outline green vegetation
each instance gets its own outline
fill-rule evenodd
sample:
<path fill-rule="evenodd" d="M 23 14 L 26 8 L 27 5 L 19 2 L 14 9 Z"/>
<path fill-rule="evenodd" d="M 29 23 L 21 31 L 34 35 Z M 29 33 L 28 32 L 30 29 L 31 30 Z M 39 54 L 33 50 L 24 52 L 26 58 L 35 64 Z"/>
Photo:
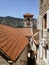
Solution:
<path fill-rule="evenodd" d="M 16 18 L 8 16 L 6 17 L 0 17 L 0 23 L 3 24 L 14 27 L 23 27 L 24 26 L 23 19 L 19 18 Z"/>
<path fill-rule="evenodd" d="M 0 24 L 8 25 L 9 26 L 16 28 L 16 27 L 19 28 L 23 28 L 24 27 L 24 23 L 23 19 L 19 18 L 16 18 L 9 16 L 5 17 L 0 17 Z M 32 28 L 35 29 L 37 28 L 37 19 L 35 18 L 33 18 L 32 24 L 33 24 Z"/>

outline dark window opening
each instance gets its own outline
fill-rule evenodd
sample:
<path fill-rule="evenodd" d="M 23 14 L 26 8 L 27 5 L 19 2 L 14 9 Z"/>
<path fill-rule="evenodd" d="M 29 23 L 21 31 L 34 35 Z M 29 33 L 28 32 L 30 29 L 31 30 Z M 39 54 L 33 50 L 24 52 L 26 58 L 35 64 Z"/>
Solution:
<path fill-rule="evenodd" d="M 43 17 L 43 29 L 46 29 L 47 27 L 47 15 L 46 13 Z"/>
<path fill-rule="evenodd" d="M 49 29 L 47 29 L 47 32 L 49 32 Z"/>
<path fill-rule="evenodd" d="M 41 5 L 43 1 L 44 0 L 41 0 Z"/>
<path fill-rule="evenodd" d="M 27 25 L 30 25 L 30 18 L 27 18 L 27 22 L 28 20 Z"/>
<path fill-rule="evenodd" d="M 30 50 L 27 52 L 31 55 L 30 56 L 29 58 L 28 56 L 27 65 L 36 65 L 36 59 L 35 58 L 34 51 Z"/>

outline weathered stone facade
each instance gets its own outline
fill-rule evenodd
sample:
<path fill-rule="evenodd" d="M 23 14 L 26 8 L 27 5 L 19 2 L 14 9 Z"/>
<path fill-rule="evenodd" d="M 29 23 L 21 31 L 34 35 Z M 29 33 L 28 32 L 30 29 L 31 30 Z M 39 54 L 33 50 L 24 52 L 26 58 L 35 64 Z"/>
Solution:
<path fill-rule="evenodd" d="M 0 65 L 10 65 L 1 55 L 0 57 Z"/>
<path fill-rule="evenodd" d="M 49 25 L 49 0 L 39 0 L 39 5 L 40 3 L 39 10 L 39 16 L 38 20 L 39 18 L 38 22 L 39 21 L 38 25 L 40 26 L 39 31 L 40 31 L 39 34 L 39 63 L 40 61 L 39 65 L 49 65 L 48 60 L 49 62 L 49 60 L 46 59 L 48 58 L 47 55 L 48 57 L 47 51 L 49 51 L 48 47 L 49 49 L 49 31 L 48 33 Z M 41 24 L 40 25 L 40 23 L 41 23 Z"/>
<path fill-rule="evenodd" d="M 39 5 L 40 3 L 39 11 L 39 15 L 43 15 L 42 16 L 46 14 L 47 12 L 48 9 L 49 11 L 49 0 L 40 0 L 40 1 Z"/>
<path fill-rule="evenodd" d="M 26 47 L 22 54 L 20 56 L 18 60 L 14 63 L 11 65 L 27 65 L 27 57 L 28 47 Z"/>

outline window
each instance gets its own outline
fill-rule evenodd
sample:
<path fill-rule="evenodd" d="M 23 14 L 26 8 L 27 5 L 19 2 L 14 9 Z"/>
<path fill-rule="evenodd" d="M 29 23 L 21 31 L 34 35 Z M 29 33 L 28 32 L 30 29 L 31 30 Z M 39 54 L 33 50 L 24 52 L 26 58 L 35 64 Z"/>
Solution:
<path fill-rule="evenodd" d="M 47 43 L 45 47 L 43 47 L 43 58 L 47 58 L 47 50 L 48 48 Z"/>
<path fill-rule="evenodd" d="M 43 17 L 43 29 L 46 29 L 47 27 L 47 15 L 46 13 Z"/>
<path fill-rule="evenodd" d="M 28 20 L 27 25 L 30 25 L 30 18 L 27 18 L 27 22 Z"/>
<path fill-rule="evenodd" d="M 47 32 L 49 32 L 49 29 L 47 29 Z"/>
<path fill-rule="evenodd" d="M 47 58 L 47 53 L 48 45 L 46 43 L 45 52 L 45 58 Z"/>
<path fill-rule="evenodd" d="M 43 1 L 44 0 L 41 0 L 41 5 Z"/>
<path fill-rule="evenodd" d="M 47 50 L 45 48 L 45 58 L 47 58 Z"/>

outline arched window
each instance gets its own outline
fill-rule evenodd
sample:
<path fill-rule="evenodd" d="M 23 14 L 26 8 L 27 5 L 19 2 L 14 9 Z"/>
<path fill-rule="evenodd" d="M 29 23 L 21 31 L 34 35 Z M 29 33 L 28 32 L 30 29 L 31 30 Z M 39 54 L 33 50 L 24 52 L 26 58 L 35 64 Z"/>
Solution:
<path fill-rule="evenodd" d="M 28 20 L 27 25 L 30 25 L 30 18 L 27 18 L 27 22 Z"/>

